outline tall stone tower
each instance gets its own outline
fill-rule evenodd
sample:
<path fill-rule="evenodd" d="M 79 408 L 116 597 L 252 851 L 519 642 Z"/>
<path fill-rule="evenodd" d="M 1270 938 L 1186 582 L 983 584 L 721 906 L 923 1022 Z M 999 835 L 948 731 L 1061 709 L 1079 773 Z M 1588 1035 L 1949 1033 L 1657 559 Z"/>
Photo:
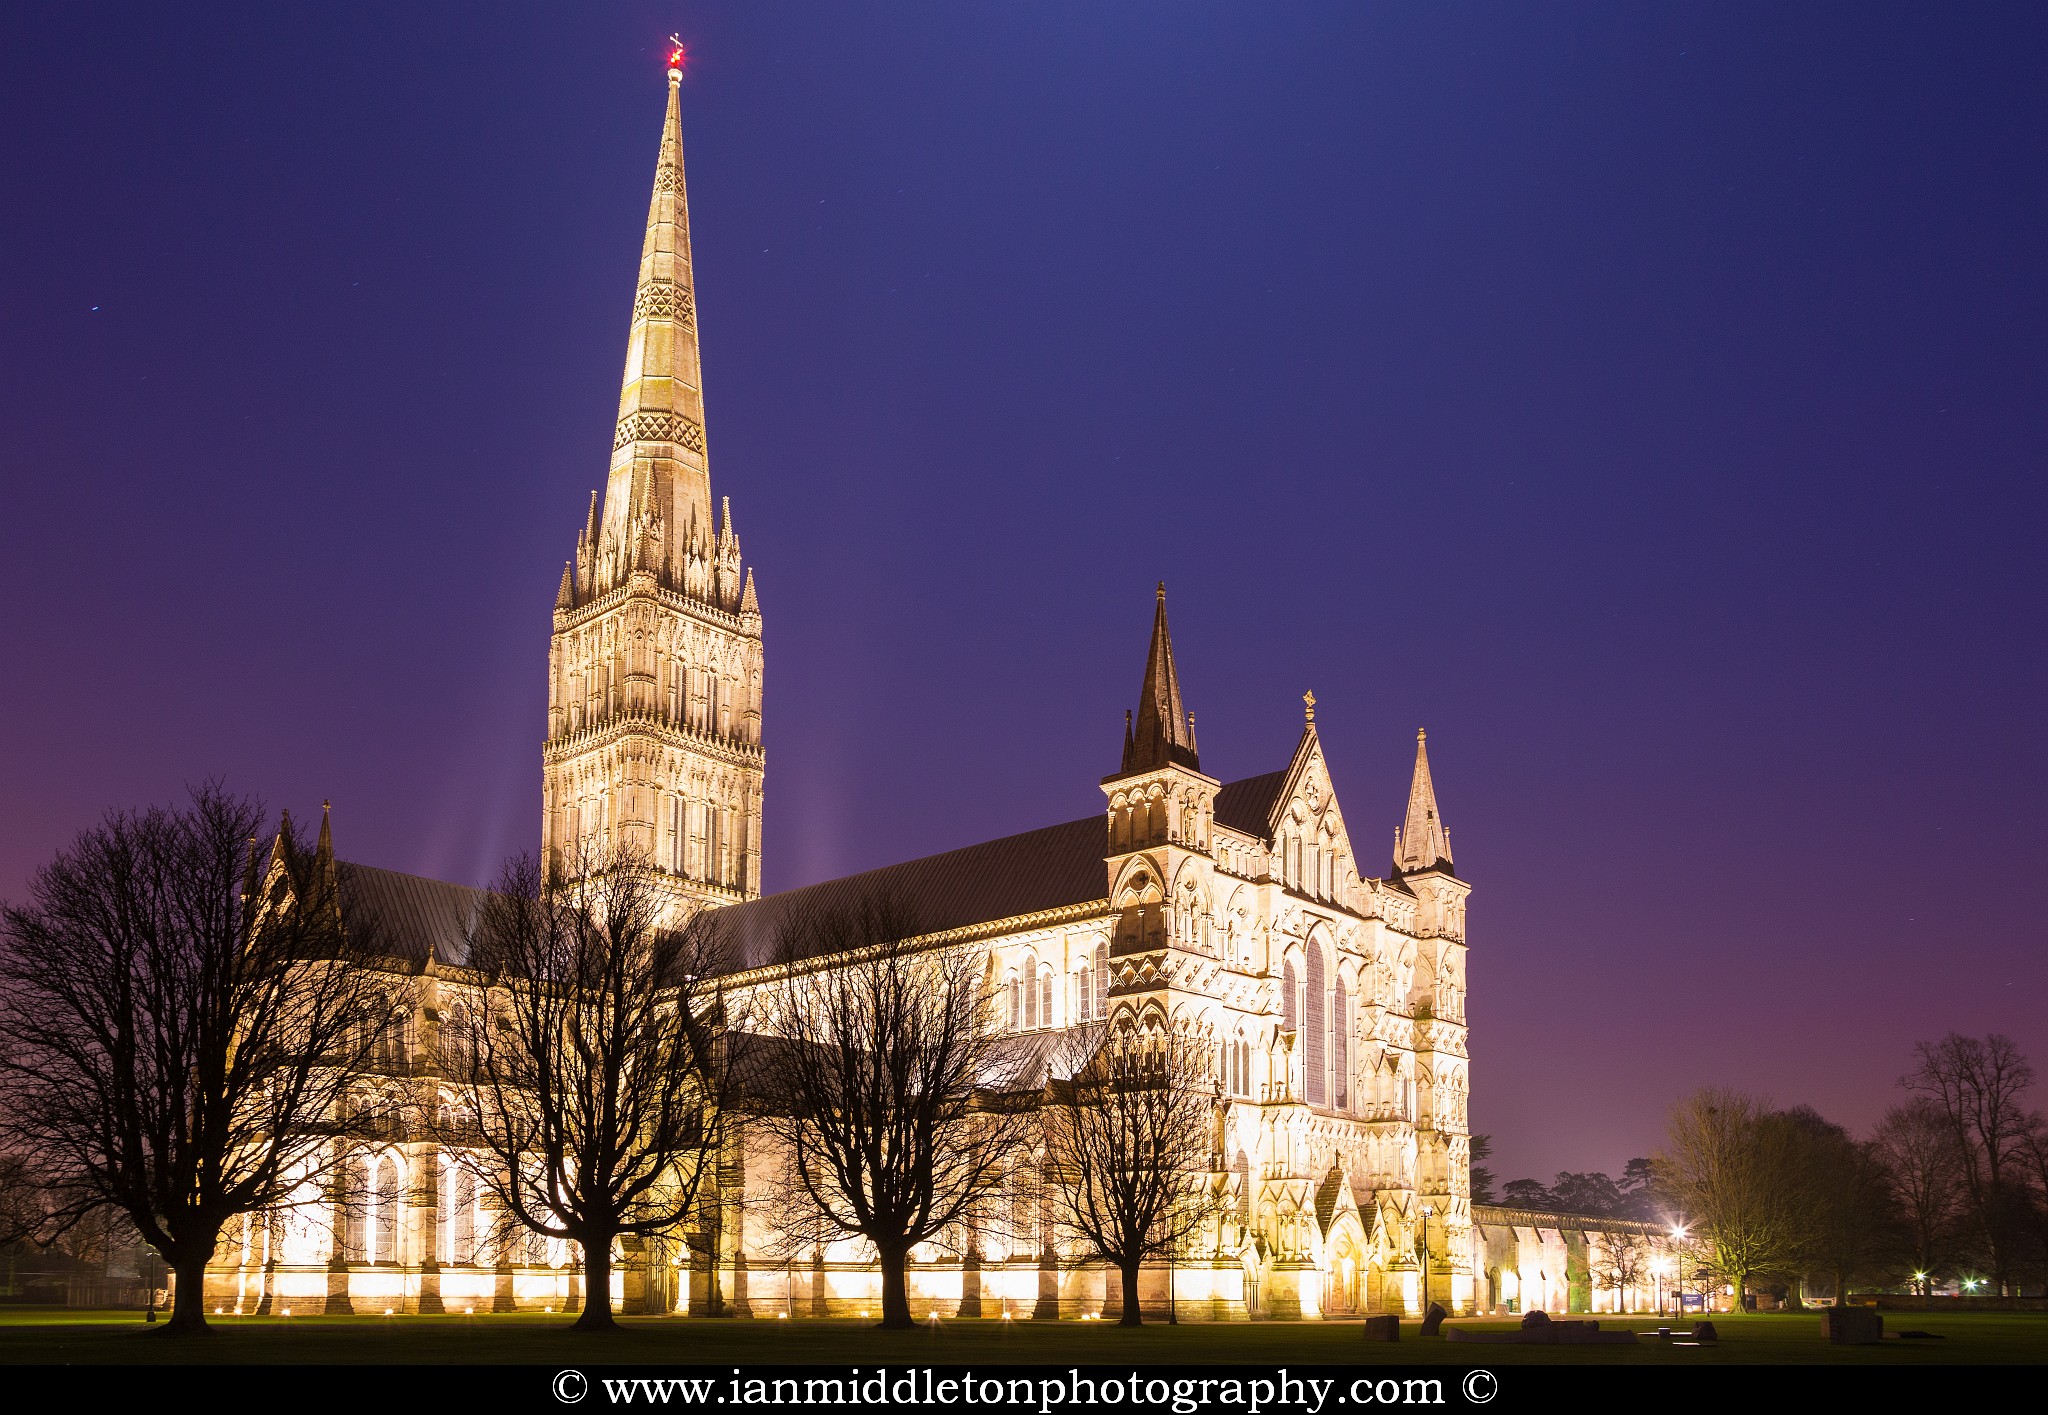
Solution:
<path fill-rule="evenodd" d="M 728 499 L 714 525 L 704 423 L 700 356 L 680 126 L 680 56 L 670 62 L 667 105 L 639 272 L 608 481 L 601 502 L 596 492 L 555 602 L 550 655 L 548 735 L 544 750 L 544 856 L 552 867 L 573 874 L 617 852 L 640 853 L 664 871 L 680 907 L 727 904 L 759 896 L 763 760 L 761 725 L 763 658 L 761 618 L 751 571 L 744 571 Z"/>

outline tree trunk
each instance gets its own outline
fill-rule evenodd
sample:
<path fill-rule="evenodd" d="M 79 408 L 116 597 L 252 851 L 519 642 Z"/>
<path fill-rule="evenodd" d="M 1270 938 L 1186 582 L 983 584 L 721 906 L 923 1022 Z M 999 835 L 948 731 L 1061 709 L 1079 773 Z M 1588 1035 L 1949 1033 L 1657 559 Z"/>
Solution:
<path fill-rule="evenodd" d="M 907 1249 L 884 1249 L 878 1246 L 878 1250 L 882 1275 L 882 1318 L 878 1326 L 883 1329 L 909 1329 L 914 1326 L 907 1300 L 906 1271 Z"/>
<path fill-rule="evenodd" d="M 205 1318 L 203 1285 L 207 1258 L 202 1257 L 173 1263 L 172 1267 L 176 1276 L 171 1317 L 160 1333 L 165 1336 L 208 1334 L 211 1329 Z"/>
<path fill-rule="evenodd" d="M 1122 1295 L 1122 1312 L 1119 1322 L 1119 1326 L 1140 1326 L 1143 1322 L 1139 1296 L 1140 1259 L 1134 1257 L 1119 1264 Z"/>
<path fill-rule="evenodd" d="M 611 1303 L 611 1242 L 607 1239 L 582 1244 L 584 1255 L 583 1267 L 585 1290 L 582 1313 L 574 1324 L 574 1329 L 584 1331 L 602 1330 L 606 1331 L 617 1330 Z"/>

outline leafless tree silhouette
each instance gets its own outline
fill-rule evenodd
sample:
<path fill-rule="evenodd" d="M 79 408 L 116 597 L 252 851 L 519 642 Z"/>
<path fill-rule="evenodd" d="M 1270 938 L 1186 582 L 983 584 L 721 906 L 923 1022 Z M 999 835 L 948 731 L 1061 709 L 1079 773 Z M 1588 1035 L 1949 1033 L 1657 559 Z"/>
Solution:
<path fill-rule="evenodd" d="M 727 1103 L 740 1057 L 722 979 L 727 972 L 719 935 L 702 912 L 675 923 L 656 870 L 636 854 L 612 853 L 580 859 L 572 879 L 550 879 L 530 856 L 510 862 L 477 911 L 468 963 L 480 977 L 486 1002 L 466 1009 L 443 1045 L 462 1062 L 451 1068 L 460 1106 L 446 1138 L 452 1158 L 470 1168 L 500 1212 L 521 1228 L 579 1245 L 586 1287 L 578 1329 L 613 1329 L 611 1280 L 614 1241 L 630 1235 L 659 1240 L 687 1226 L 709 1200 L 736 1113 Z"/>
<path fill-rule="evenodd" d="M 1139 1275 L 1146 1258 L 1173 1258 L 1219 1213 L 1215 1150 L 1217 1096 L 1214 1059 L 1200 1040 L 1164 1031 L 1097 1025 L 1068 1033 L 1046 1101 L 1040 1111 L 1047 1181 L 1056 1224 L 1075 1233 L 1092 1256 L 1118 1268 L 1122 1282 L 1122 1326 L 1140 1326 Z"/>
<path fill-rule="evenodd" d="M 1029 1146 L 1028 1103 L 1017 1091 L 1037 1086 L 1037 1075 L 1024 1075 L 996 1032 L 992 997 L 976 950 L 921 947 L 905 941 L 912 929 L 903 910 L 885 900 L 812 910 L 784 923 L 777 954 L 789 970 L 766 1003 L 766 1030 L 774 1035 L 772 1061 L 765 1066 L 767 1121 L 793 1188 L 833 1233 L 859 1235 L 872 1244 L 882 1273 L 882 1328 L 910 1327 L 905 1268 L 911 1250 L 980 1212 L 1019 1148 Z"/>
<path fill-rule="evenodd" d="M 391 996 L 372 921 L 355 908 L 349 875 L 326 848 L 302 850 L 286 817 L 265 867 L 253 844 L 266 818 L 261 806 L 209 783 L 192 792 L 188 806 L 109 814 L 34 876 L 26 903 L 0 908 L 0 1123 L 47 1200 L 38 1235 L 44 1242 L 105 1209 L 120 1211 L 177 1275 L 169 1333 L 203 1331 L 203 1274 L 225 1224 L 242 1213 L 326 1200 L 324 1179 L 348 1150 L 340 1119 L 345 1091 Z"/>

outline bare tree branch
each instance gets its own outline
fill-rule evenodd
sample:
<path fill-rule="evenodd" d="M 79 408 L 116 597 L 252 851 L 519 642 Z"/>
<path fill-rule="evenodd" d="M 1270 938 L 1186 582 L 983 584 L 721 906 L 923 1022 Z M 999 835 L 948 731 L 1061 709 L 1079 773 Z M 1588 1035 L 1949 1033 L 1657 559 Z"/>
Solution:
<path fill-rule="evenodd" d="M 261 806 L 209 784 L 194 790 L 187 808 L 111 814 L 36 874 L 27 903 L 0 910 L 0 1073 L 7 1097 L 0 1122 L 51 1202 L 38 1235 L 45 1241 L 103 1209 L 120 1210 L 178 1275 L 170 1332 L 204 1330 L 203 1277 L 223 1227 L 238 1215 L 306 1201 L 347 1148 L 337 1124 L 345 1089 L 389 989 L 374 970 L 381 961 L 372 923 L 355 908 L 349 874 L 328 855 L 301 849 L 285 820 L 266 868 L 259 869 L 253 844 L 264 817 Z"/>
<path fill-rule="evenodd" d="M 549 880 L 532 857 L 512 861 L 480 907 L 470 945 L 469 965 L 481 975 L 485 996 L 444 1028 L 454 1055 L 459 1112 L 442 1123 L 452 1156 L 471 1170 L 511 1225 L 579 1245 L 587 1280 L 580 1329 L 613 1327 L 610 1287 L 614 1242 L 623 1236 L 663 1237 L 685 1226 L 711 1196 L 738 1111 L 729 1104 L 739 1045 L 722 979 L 728 971 L 719 933 L 701 912 L 672 927 L 657 870 L 637 855 L 615 854 L 578 861 L 575 879 Z"/>
<path fill-rule="evenodd" d="M 886 901 L 871 901 L 800 916 L 785 926 L 777 945 L 788 972 L 772 989 L 765 1016 L 775 1049 L 764 1069 L 769 1126 L 791 1185 L 830 1232 L 867 1238 L 882 1269 L 882 1327 L 910 1326 L 904 1266 L 912 1249 L 975 1217 L 986 1205 L 1026 1132 L 1020 1088 L 1036 1089 L 1038 1077 L 1022 1075 L 995 1032 L 993 1002 L 978 953 L 962 948 L 922 948 L 907 942 L 906 912 Z"/>
<path fill-rule="evenodd" d="M 1163 1030 L 1122 1026 L 1082 1028 L 1068 1034 L 1059 1068 L 1069 1079 L 1054 1079 L 1040 1114 L 1048 1181 L 1056 1222 L 1075 1233 L 1092 1256 L 1118 1267 L 1122 1286 L 1122 1326 L 1141 1325 L 1138 1278 L 1146 1258 L 1173 1259 L 1218 1213 L 1215 1062 L 1206 1046 L 1194 1038 Z"/>

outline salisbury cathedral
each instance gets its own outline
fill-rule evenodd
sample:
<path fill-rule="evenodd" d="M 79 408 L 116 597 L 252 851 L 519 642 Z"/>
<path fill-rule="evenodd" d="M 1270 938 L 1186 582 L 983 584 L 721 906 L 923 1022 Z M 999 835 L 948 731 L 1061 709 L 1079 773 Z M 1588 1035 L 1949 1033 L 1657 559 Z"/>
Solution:
<path fill-rule="evenodd" d="M 1102 809 L 1086 817 L 770 897 L 761 893 L 766 728 L 763 611 L 729 503 L 711 487 L 676 69 L 671 71 L 607 479 L 576 535 L 554 599 L 541 785 L 543 854 L 560 867 L 593 848 L 632 851 L 656 863 L 677 910 L 725 909 L 740 939 L 763 939 L 806 902 L 887 896 L 909 909 L 917 944 L 982 950 L 1001 1026 L 1021 1038 L 1056 1039 L 1074 1026 L 1129 1023 L 1199 1039 L 1214 1063 L 1216 1181 L 1229 1203 L 1198 1246 L 1145 1272 L 1145 1304 L 1185 1318 L 1312 1317 L 1384 1311 L 1638 1308 L 1641 1292 L 1598 1279 L 1603 1234 L 1548 1216 L 1471 1205 L 1465 881 L 1456 868 L 1420 732 L 1407 800 L 1366 808 L 1367 838 L 1395 825 L 1392 860 L 1375 872 L 1338 800 L 1308 695 L 1298 738 L 1274 747 L 1269 772 L 1228 783 L 1204 773 L 1159 587 L 1136 702 L 1099 762 L 1074 762 L 1075 777 L 1100 782 Z M 394 968 L 418 982 L 413 1010 L 362 1083 L 392 1123 L 349 1182 L 362 1201 L 324 1217 L 314 1205 L 243 1225 L 209 1271 L 207 1304 L 244 1312 L 565 1310 L 578 1304 L 576 1269 L 560 1243 L 495 1236 L 471 1177 L 399 1117 L 435 1100 L 442 1024 L 464 990 L 464 940 L 479 897 L 473 888 L 357 866 L 360 888 L 393 933 Z M 743 1156 L 725 1180 L 724 1219 L 702 1251 L 652 1242 L 629 1252 L 613 1283 L 625 1311 L 852 1316 L 875 1306 L 878 1275 L 851 1239 L 794 1252 L 755 1195 L 763 1180 Z M 1118 1297 L 1114 1277 L 1048 1239 L 989 1232 L 957 1252 L 919 1252 L 909 1282 L 915 1315 L 1094 1317 Z M 765 950 L 739 958 L 736 992 L 775 981 Z"/>

